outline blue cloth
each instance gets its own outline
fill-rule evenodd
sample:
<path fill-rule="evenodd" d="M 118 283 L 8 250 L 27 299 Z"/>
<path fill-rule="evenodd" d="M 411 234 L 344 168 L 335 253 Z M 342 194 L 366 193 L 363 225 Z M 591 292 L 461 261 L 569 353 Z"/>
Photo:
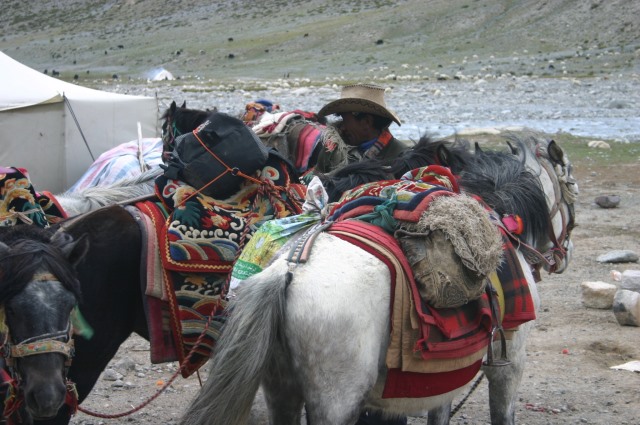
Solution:
<path fill-rule="evenodd" d="M 373 139 L 365 142 L 359 145 L 358 146 L 358 150 L 361 152 L 365 152 L 375 144 L 375 142 L 379 139 L 375 138 Z"/>

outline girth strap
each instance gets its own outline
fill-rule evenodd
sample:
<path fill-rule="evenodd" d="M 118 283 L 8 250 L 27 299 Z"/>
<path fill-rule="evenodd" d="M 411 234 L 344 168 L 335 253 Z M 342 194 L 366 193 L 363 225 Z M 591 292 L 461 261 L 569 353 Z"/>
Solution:
<path fill-rule="evenodd" d="M 319 234 L 331 226 L 334 222 L 328 221 L 323 223 L 318 223 L 312 226 L 299 236 L 293 244 L 287 257 L 287 262 L 296 264 L 303 263 L 308 261 L 313 243 Z"/>

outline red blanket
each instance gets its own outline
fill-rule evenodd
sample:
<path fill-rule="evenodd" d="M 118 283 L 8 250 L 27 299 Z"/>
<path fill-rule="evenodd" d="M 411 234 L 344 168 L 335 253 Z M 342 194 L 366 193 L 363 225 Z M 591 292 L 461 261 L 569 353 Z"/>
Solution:
<path fill-rule="evenodd" d="M 391 342 L 387 358 L 388 375 L 383 397 L 387 398 L 408 397 L 427 397 L 445 393 L 460 387 L 471 380 L 478 371 L 490 337 L 492 319 L 487 296 L 456 309 L 434 309 L 425 304 L 420 297 L 408 263 L 395 239 L 376 226 L 354 219 L 335 223 L 328 232 L 354 244 L 376 256 L 388 266 L 392 276 L 391 319 L 392 329 Z M 508 267 L 501 267 L 510 273 L 500 278 L 512 280 L 503 282 L 506 301 L 503 314 L 506 327 L 513 327 L 535 318 L 533 304 L 526 281 L 514 262 L 510 258 L 516 254 L 511 248 L 506 251 Z M 411 311 L 405 311 L 408 304 L 412 306 Z M 429 371 L 420 373 L 415 370 Z"/>

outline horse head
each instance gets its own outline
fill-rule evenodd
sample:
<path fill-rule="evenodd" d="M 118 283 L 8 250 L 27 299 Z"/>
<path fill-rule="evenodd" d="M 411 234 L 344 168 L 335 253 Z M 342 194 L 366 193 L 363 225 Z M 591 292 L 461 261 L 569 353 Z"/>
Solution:
<path fill-rule="evenodd" d="M 161 117 L 163 121 L 162 128 L 163 152 L 163 161 L 167 163 L 170 153 L 174 150 L 176 138 L 181 135 L 195 130 L 199 125 L 205 122 L 210 113 L 217 112 L 217 108 L 204 110 L 190 109 L 186 107 L 186 100 L 179 108 L 174 100 Z"/>
<path fill-rule="evenodd" d="M 33 419 L 43 419 L 55 416 L 73 387 L 67 382 L 66 375 L 73 353 L 71 316 L 80 296 L 79 284 L 75 276 L 75 267 L 85 254 L 88 246 L 86 238 L 74 241 L 64 233 L 51 234 L 48 230 L 32 226 L 14 226 L 20 229 L 2 233 L 0 245 L 0 288 L 2 348 L 5 363 L 16 398 L 11 407 L 5 403 L 5 416 L 10 417 L 18 408 Z"/>
<path fill-rule="evenodd" d="M 575 216 L 574 205 L 579 193 L 577 182 L 572 173 L 572 166 L 566 154 L 556 141 L 532 135 L 516 139 L 517 147 L 510 145 L 513 153 L 520 158 L 528 169 L 538 177 L 546 197 L 551 224 L 546 241 L 543 245 L 537 247 L 548 261 L 541 264 L 549 273 L 562 273 L 567 267 L 573 253 L 573 246 L 570 236 L 575 224 Z"/>

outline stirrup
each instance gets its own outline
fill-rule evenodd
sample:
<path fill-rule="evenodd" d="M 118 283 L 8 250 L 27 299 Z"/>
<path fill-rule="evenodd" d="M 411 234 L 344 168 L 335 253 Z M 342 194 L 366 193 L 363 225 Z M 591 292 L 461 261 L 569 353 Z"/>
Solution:
<path fill-rule="evenodd" d="M 492 320 L 497 324 L 493 324 L 489 339 L 487 354 L 487 360 L 483 362 L 483 365 L 489 367 L 499 367 L 511 365 L 511 361 L 508 358 L 507 354 L 506 339 L 504 331 L 501 322 L 498 309 L 497 302 L 494 298 L 496 292 L 490 282 L 485 286 L 492 315 Z M 495 333 L 497 330 L 500 335 L 500 341 L 502 345 L 501 350 L 501 355 L 499 359 L 494 359 L 493 354 L 493 345 Z"/>
<path fill-rule="evenodd" d="M 512 362 L 508 358 L 507 353 L 506 340 L 504 330 L 501 326 L 494 326 L 491 331 L 487 354 L 487 360 L 483 362 L 483 365 L 489 367 L 501 367 L 510 365 Z M 493 354 L 493 344 L 494 336 L 496 331 L 498 331 L 500 336 L 501 348 L 501 354 L 499 359 L 494 359 Z"/>

